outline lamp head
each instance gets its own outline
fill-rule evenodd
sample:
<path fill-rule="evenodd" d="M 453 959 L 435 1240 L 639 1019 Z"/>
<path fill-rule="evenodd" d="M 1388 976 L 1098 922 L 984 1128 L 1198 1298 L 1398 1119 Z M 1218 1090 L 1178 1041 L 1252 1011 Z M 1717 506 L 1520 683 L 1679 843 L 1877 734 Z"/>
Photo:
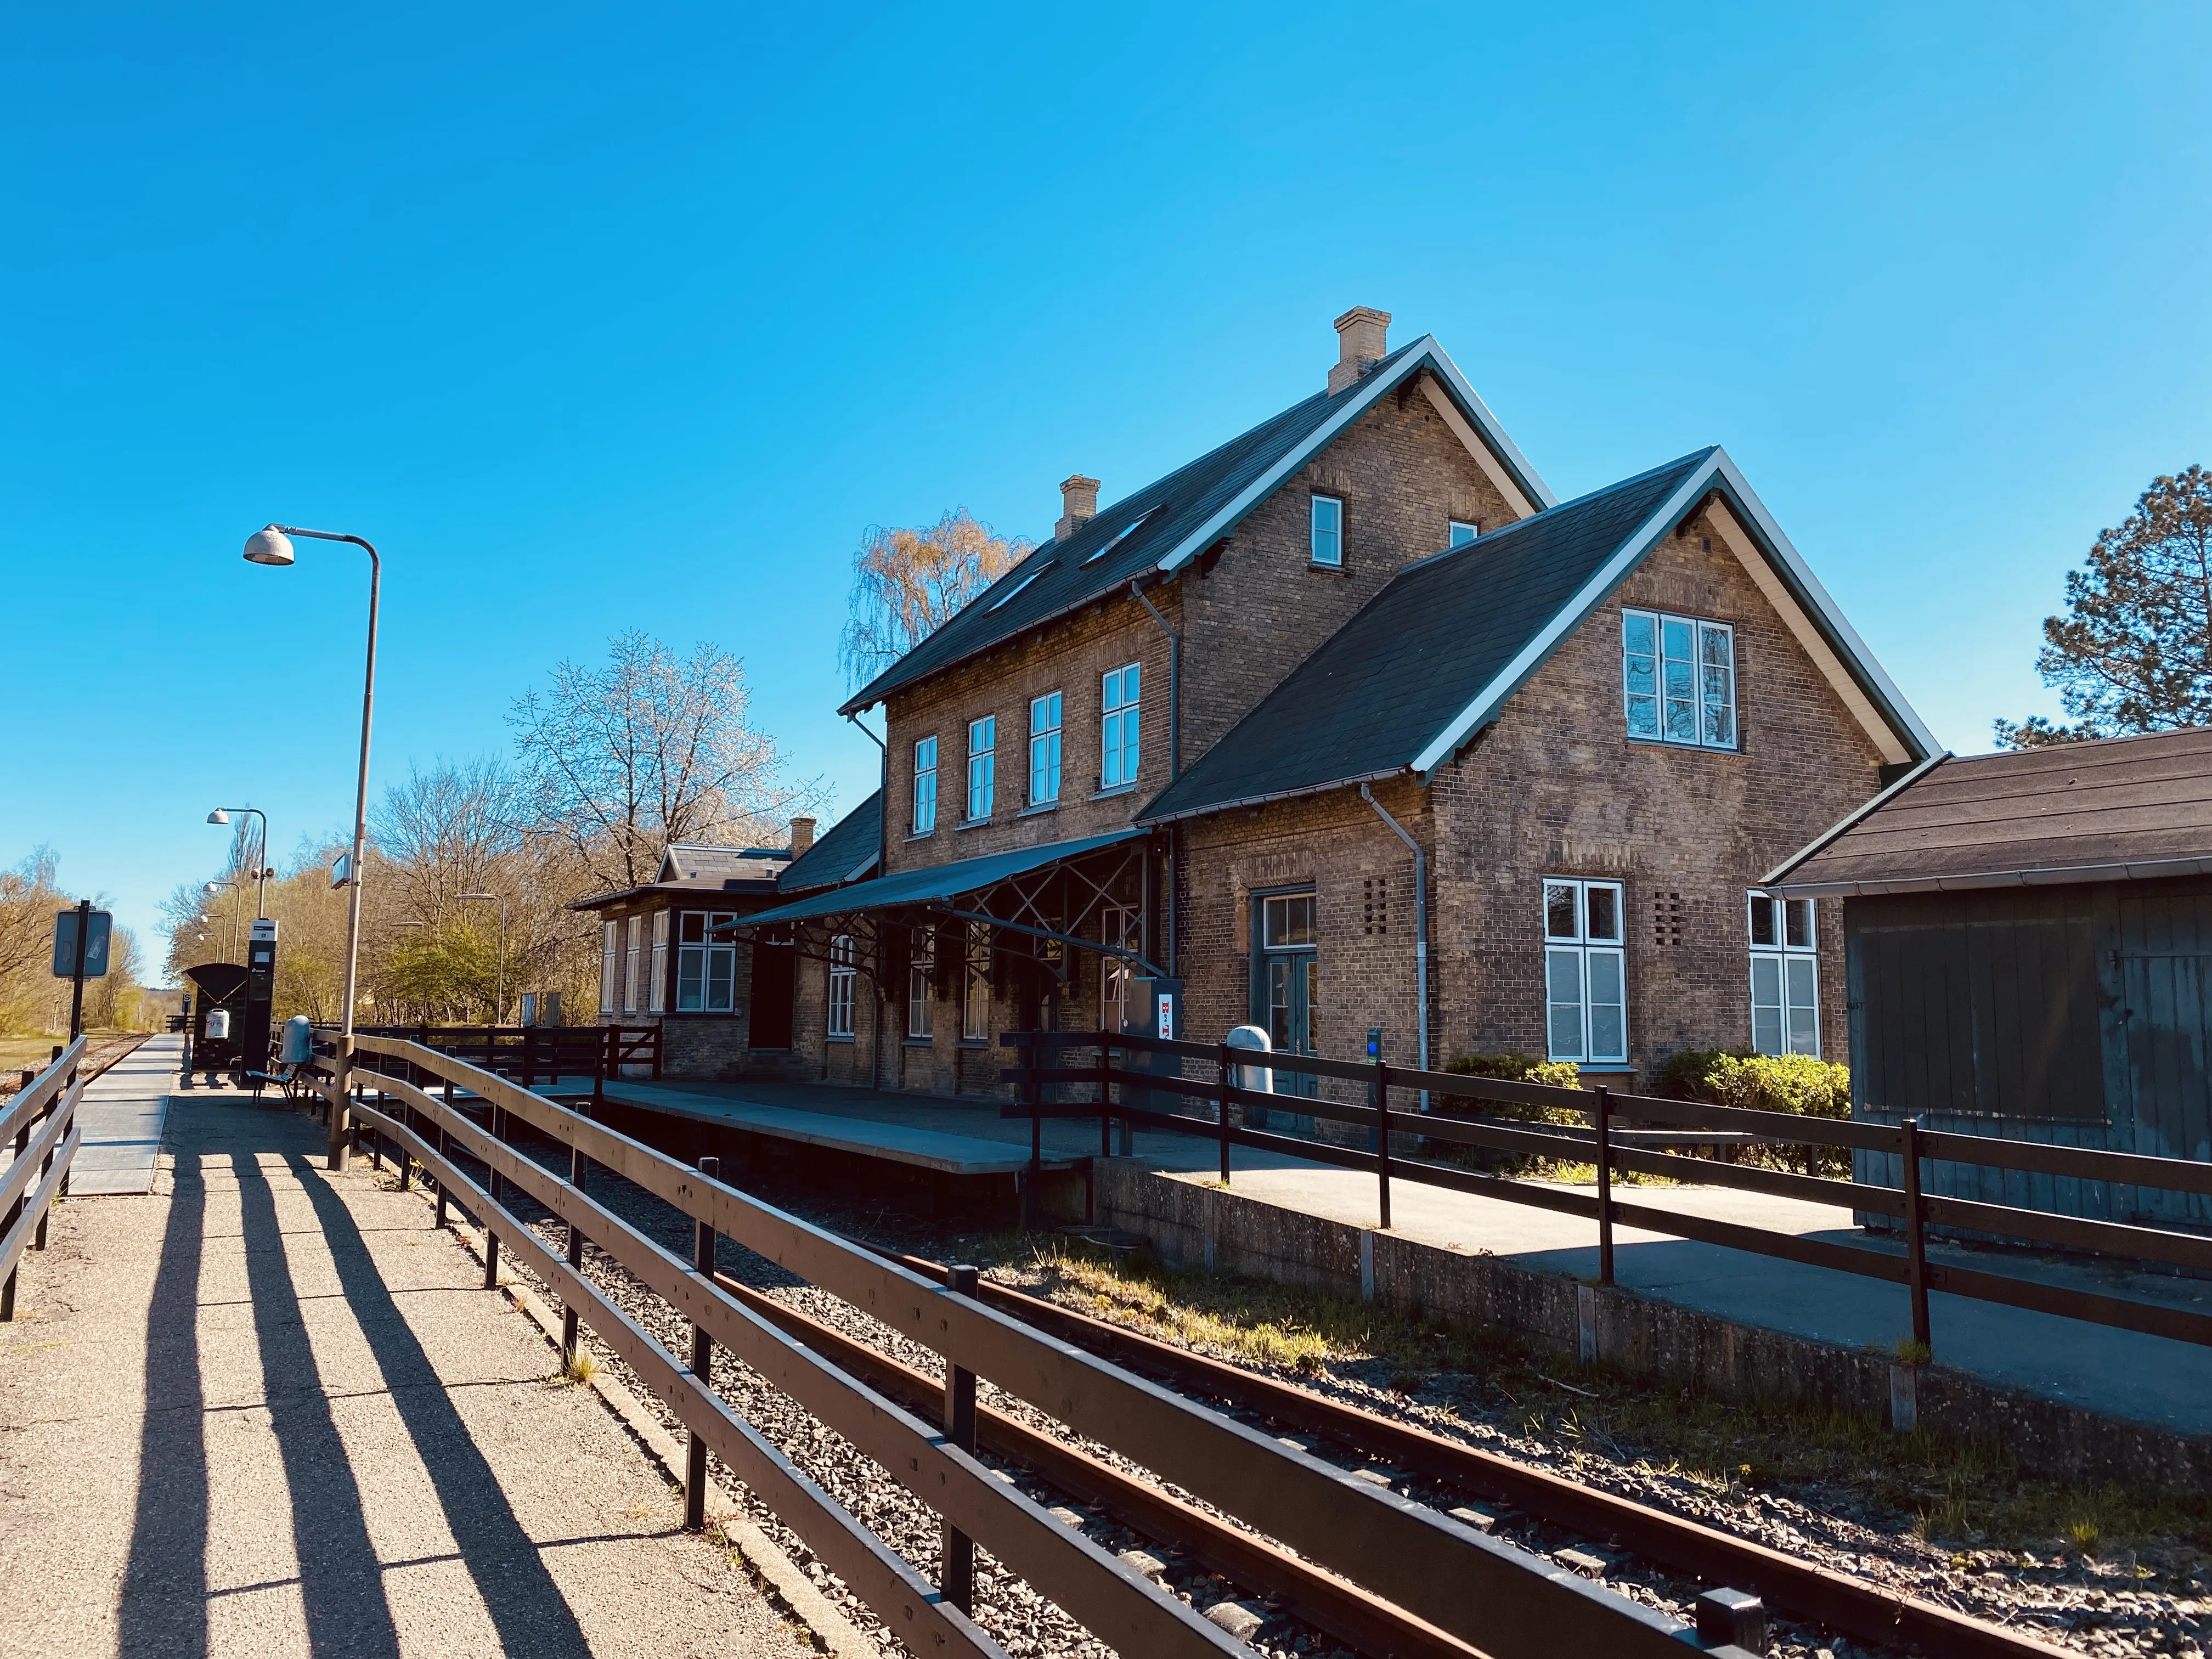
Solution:
<path fill-rule="evenodd" d="M 215 896 L 219 894 L 222 890 L 220 884 L 214 883 L 209 883 L 204 885 L 204 891 L 207 896 Z"/>
<path fill-rule="evenodd" d="M 248 538 L 244 549 L 244 557 L 249 562 L 269 566 L 289 566 L 295 562 L 295 556 L 292 543 L 282 530 L 272 524 L 255 532 Z"/>
<path fill-rule="evenodd" d="M 210 812 L 205 821 L 211 825 L 228 825 L 230 821 L 228 812 L 225 809 L 218 808 Z"/>
<path fill-rule="evenodd" d="M 457 896 L 465 901 L 498 902 L 497 896 L 488 893 L 464 893 Z"/>

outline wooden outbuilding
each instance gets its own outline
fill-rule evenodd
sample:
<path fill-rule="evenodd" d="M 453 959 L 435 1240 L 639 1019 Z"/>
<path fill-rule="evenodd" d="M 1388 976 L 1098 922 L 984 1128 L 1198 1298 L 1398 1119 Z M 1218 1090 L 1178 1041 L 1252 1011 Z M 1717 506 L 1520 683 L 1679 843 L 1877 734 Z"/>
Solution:
<path fill-rule="evenodd" d="M 1887 1124 L 1917 1116 L 1923 1127 L 2171 1158 L 2212 1161 L 2212 727 L 1928 763 L 1767 877 L 1771 893 L 1842 898 L 1854 1117 Z M 2212 1225 L 2206 1198 L 1958 1164 L 1934 1164 L 1929 1190 L 2120 1221 Z M 1862 1178 L 1894 1178 L 1873 1167 Z"/>

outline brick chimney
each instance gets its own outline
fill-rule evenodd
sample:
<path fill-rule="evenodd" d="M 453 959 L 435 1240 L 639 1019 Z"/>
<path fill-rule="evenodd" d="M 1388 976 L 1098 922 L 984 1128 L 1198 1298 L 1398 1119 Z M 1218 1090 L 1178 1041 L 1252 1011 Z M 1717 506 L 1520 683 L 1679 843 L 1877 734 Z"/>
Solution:
<path fill-rule="evenodd" d="M 817 820 L 811 817 L 796 817 L 791 821 L 790 834 L 790 850 L 794 859 L 807 851 L 815 840 Z"/>
<path fill-rule="evenodd" d="M 1334 325 L 1340 337 L 1340 361 L 1330 370 L 1326 387 L 1333 394 L 1354 383 L 1387 353 L 1387 331 L 1391 319 L 1390 313 L 1359 305 L 1336 318 Z"/>
<path fill-rule="evenodd" d="M 1100 481 L 1078 474 L 1069 477 L 1059 485 L 1063 496 L 1064 511 L 1055 527 L 1055 538 L 1064 540 L 1096 514 Z"/>

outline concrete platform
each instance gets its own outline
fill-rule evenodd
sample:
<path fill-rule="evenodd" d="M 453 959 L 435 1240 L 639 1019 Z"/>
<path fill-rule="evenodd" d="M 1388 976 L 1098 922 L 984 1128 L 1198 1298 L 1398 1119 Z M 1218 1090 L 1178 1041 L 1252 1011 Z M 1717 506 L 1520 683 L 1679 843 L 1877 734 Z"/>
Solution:
<path fill-rule="evenodd" d="M 86 1086 L 77 1109 L 84 1139 L 71 1167 L 70 1191 L 72 1196 L 143 1194 L 151 1191 L 170 1094 L 177 1088 L 185 1038 L 180 1035 L 156 1035 Z"/>
<path fill-rule="evenodd" d="M 628 1656 L 631 1659 L 743 1659 L 810 1650 L 723 1547 L 681 1529 L 681 1500 L 595 1393 L 561 1384 L 555 1348 L 505 1296 L 481 1289 L 481 1269 L 420 1199 L 381 1187 L 364 1162 L 335 1176 L 321 1168 L 321 1132 L 301 1115 L 198 1091 L 172 1098 L 165 1162 L 154 1195 L 137 1204 L 64 1200 L 56 1207 L 49 1250 L 24 1258 L 17 1314 L 0 1356 L 0 1487 L 9 1494 L 0 1576 L 22 1587 L 0 1650 L 119 1659 L 354 1659 Z"/>
<path fill-rule="evenodd" d="M 864 1158 L 896 1163 L 955 1178 L 1013 1175 L 1028 1166 L 1027 1124 L 1018 1124 L 1021 1139 L 973 1133 L 970 1125 L 956 1129 L 891 1115 L 902 1097 L 876 1096 L 878 1115 L 843 1115 L 747 1097 L 768 1091 L 744 1085 L 727 1085 L 651 1083 L 623 1079 L 607 1081 L 603 1091 L 607 1100 L 736 1131 Z M 1079 1158 L 1053 1146 L 1047 1151 L 1044 1167 L 1057 1170 L 1073 1167 Z M 944 1113 L 927 1113 L 927 1102 L 915 1101 L 916 1115 L 942 1119 Z M 998 1122 L 993 1106 L 989 1122 Z"/>
<path fill-rule="evenodd" d="M 1995 1385 L 2193 1436 L 2212 1436 L 2212 1349 L 1936 1291 L 1930 1297 L 1931 1343 L 1937 1364 Z M 1910 1306 L 1904 1286 L 1620 1225 L 1615 1231 L 1615 1279 L 1623 1288 L 1752 1326 L 1848 1348 L 1889 1351 L 1911 1334 Z M 1492 1256 L 1532 1272 L 1580 1281 L 1599 1272 L 1594 1220 L 1399 1180 L 1393 1182 L 1393 1236 L 1464 1255 Z M 1859 1230 L 1843 1208 L 1714 1187 L 1619 1187 L 1619 1201 L 1719 1219 L 1881 1253 L 1902 1254 L 1902 1245 Z M 1374 1176 L 1237 1152 L 1232 1159 L 1232 1189 L 1238 1196 L 1357 1228 L 1373 1229 L 1378 1218 L 1377 1182 Z M 1930 1259 L 2080 1289 L 2212 1311 L 2212 1284 L 2107 1264 L 1936 1243 Z M 1201 1145 L 1152 1163 L 1170 1179 L 1204 1183 L 1217 1178 L 1212 1150 Z"/>

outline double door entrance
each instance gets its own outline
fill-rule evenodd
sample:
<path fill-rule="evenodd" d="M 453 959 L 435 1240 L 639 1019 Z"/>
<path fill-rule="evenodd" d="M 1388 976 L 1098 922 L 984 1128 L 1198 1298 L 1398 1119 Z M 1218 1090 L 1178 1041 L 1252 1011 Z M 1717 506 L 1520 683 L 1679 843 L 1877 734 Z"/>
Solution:
<path fill-rule="evenodd" d="M 1260 945 L 1257 999 L 1262 1005 L 1255 1012 L 1267 1033 L 1273 1051 L 1304 1055 L 1319 1054 L 1321 998 L 1313 894 L 1262 896 L 1257 902 L 1256 929 Z M 1273 1079 L 1277 1093 L 1311 1097 L 1317 1094 L 1318 1079 L 1278 1071 Z"/>

